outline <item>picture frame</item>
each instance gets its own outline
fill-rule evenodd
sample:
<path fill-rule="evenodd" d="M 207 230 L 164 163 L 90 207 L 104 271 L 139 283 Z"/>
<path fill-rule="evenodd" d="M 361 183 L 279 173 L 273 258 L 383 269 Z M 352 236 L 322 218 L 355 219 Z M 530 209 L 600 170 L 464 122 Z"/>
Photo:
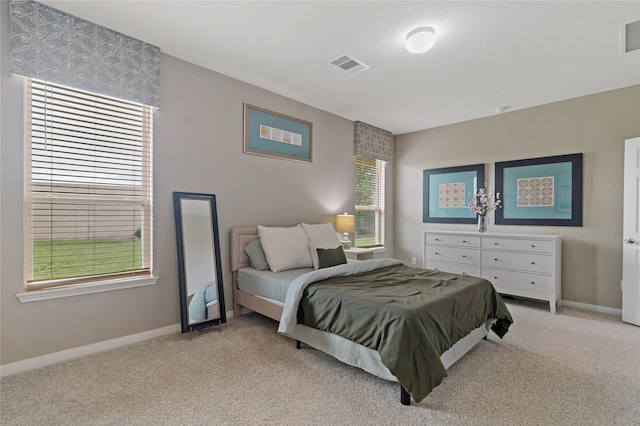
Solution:
<path fill-rule="evenodd" d="M 307 121 L 250 104 L 244 102 L 244 130 L 243 153 L 306 162 L 312 162 L 313 128 L 312 122 Z"/>
<path fill-rule="evenodd" d="M 583 189 L 583 153 L 500 162 L 496 162 L 495 167 L 496 193 L 500 193 L 502 201 L 502 207 L 496 210 L 496 225 L 568 226 L 581 227 L 583 222 L 583 207 L 582 203 Z"/>
<path fill-rule="evenodd" d="M 447 223 L 470 224 L 478 223 L 476 213 L 467 207 L 472 195 L 477 193 L 478 188 L 484 186 L 484 164 L 475 164 L 473 165 L 423 170 L 423 223 Z"/>

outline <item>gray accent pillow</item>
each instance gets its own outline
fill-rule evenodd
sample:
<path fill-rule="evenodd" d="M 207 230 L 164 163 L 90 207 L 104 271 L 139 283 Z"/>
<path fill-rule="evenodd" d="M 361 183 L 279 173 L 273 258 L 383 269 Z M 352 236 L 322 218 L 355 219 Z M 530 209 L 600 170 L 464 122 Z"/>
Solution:
<path fill-rule="evenodd" d="M 244 249 L 249 258 L 252 267 L 257 270 L 266 270 L 270 269 L 267 259 L 259 239 L 256 239 L 247 244 Z"/>
<path fill-rule="evenodd" d="M 319 269 L 325 268 L 342 264 L 346 264 L 347 262 L 346 256 L 342 247 L 338 245 L 338 247 L 331 249 L 324 249 L 318 248 L 317 251 L 319 262 Z"/>

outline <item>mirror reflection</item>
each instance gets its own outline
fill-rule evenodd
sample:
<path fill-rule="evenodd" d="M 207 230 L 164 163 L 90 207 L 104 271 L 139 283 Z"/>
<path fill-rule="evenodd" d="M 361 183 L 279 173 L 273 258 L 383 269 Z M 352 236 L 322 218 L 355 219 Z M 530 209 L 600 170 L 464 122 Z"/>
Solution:
<path fill-rule="evenodd" d="M 208 200 L 182 199 L 181 202 L 185 272 L 185 281 L 187 294 L 189 317 L 190 324 L 208 319 L 219 318 L 217 299 L 214 258 L 213 237 L 213 229 L 210 216 L 211 209 Z"/>
<path fill-rule="evenodd" d="M 222 277 L 220 266 L 215 196 L 206 194 L 174 193 L 174 205 L 176 216 L 176 229 L 177 235 L 182 329 L 183 333 L 208 326 L 226 322 L 223 297 Z"/>

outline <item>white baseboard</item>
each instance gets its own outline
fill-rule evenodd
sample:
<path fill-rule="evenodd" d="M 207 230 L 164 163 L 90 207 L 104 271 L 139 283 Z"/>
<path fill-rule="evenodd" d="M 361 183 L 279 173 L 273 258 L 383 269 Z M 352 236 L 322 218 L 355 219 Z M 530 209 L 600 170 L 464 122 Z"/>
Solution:
<path fill-rule="evenodd" d="M 562 306 L 570 307 L 575 308 L 603 313 L 620 316 L 622 315 L 622 310 L 617 308 L 613 308 L 599 305 L 588 304 L 584 303 L 565 300 L 561 301 Z"/>
<path fill-rule="evenodd" d="M 91 344 L 61 351 L 20 361 L 7 364 L 0 366 L 0 377 L 3 377 L 42 367 L 56 363 L 71 360 L 83 356 L 97 353 L 131 344 L 140 342 L 168 334 L 180 332 L 180 325 L 172 325 L 157 329 Z"/>
<path fill-rule="evenodd" d="M 181 329 L 180 323 L 174 325 L 168 326 L 131 335 L 87 345 L 53 353 L 16 362 L 0 365 L 0 377 L 3 377 L 47 366 L 56 363 L 71 360 L 82 356 L 89 355 L 144 341 L 172 333 L 180 333 Z M 233 311 L 226 311 L 227 318 L 233 318 Z"/>

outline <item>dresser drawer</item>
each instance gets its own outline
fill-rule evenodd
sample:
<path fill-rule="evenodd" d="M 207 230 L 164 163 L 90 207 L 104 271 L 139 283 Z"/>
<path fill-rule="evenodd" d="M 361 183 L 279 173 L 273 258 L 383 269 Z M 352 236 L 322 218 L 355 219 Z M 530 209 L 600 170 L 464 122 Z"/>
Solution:
<path fill-rule="evenodd" d="M 524 251 L 538 253 L 553 253 L 553 242 L 546 240 L 511 239 L 505 238 L 493 238 L 489 237 L 482 239 L 482 245 L 484 250 L 493 250 Z"/>
<path fill-rule="evenodd" d="M 441 262 L 427 261 L 425 268 L 433 270 L 447 272 L 457 274 L 473 276 L 480 276 L 480 268 L 476 266 L 449 263 Z"/>
<path fill-rule="evenodd" d="M 464 247 L 471 248 L 476 248 L 480 247 L 480 238 L 471 236 L 448 235 L 444 234 L 425 234 L 425 244 L 434 245 L 447 245 Z"/>
<path fill-rule="evenodd" d="M 552 276 L 544 275 L 529 274 L 518 272 L 501 270 L 497 269 L 482 268 L 482 277 L 492 282 L 496 289 L 516 289 L 542 293 L 546 295 L 553 293 L 554 284 L 554 280 Z M 508 291 L 503 292 L 508 293 Z"/>
<path fill-rule="evenodd" d="M 488 250 L 482 252 L 481 259 L 481 263 L 482 267 L 511 269 L 537 273 L 552 274 L 554 269 L 553 260 L 553 256 L 547 255 L 528 253 L 522 253 L 495 251 Z"/>
<path fill-rule="evenodd" d="M 548 301 L 551 313 L 555 313 L 556 305 L 560 303 L 561 285 L 561 237 L 557 235 L 502 233 L 492 233 L 480 234 L 473 232 L 437 231 L 425 232 L 423 236 L 424 245 L 423 262 L 425 268 L 449 273 L 481 277 L 492 282 L 497 291 L 504 294 Z"/>
<path fill-rule="evenodd" d="M 480 252 L 476 249 L 472 249 L 443 246 L 433 246 L 427 245 L 425 248 L 425 259 L 431 261 L 442 262 L 440 261 L 449 262 L 462 263 L 466 264 L 480 266 Z"/>

